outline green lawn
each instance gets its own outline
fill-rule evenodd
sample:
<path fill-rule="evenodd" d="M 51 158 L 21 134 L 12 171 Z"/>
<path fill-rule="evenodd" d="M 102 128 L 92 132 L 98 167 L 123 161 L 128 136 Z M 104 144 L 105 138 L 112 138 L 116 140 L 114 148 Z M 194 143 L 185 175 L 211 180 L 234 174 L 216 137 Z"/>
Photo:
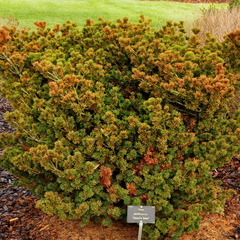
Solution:
<path fill-rule="evenodd" d="M 7 18 L 10 14 L 11 15 L 20 21 L 21 26 L 34 27 L 33 22 L 37 21 L 47 21 L 49 26 L 55 26 L 58 22 L 60 24 L 69 20 L 73 22 L 77 22 L 80 26 L 83 26 L 87 17 L 97 22 L 99 17 L 110 20 L 115 22 L 117 18 L 122 18 L 126 16 L 130 19 L 131 22 L 137 22 L 141 14 L 145 14 L 146 18 L 150 18 L 153 20 L 150 26 L 157 28 L 161 27 L 167 20 L 177 21 L 182 20 L 192 20 L 196 14 L 199 14 L 199 9 L 203 7 L 208 7 L 210 4 L 189 4 L 176 2 L 156 1 L 121 0 L 85 0 L 87 1 L 77 0 L 0 0 L 0 16 Z M 223 6 L 227 4 L 222 4 Z"/>

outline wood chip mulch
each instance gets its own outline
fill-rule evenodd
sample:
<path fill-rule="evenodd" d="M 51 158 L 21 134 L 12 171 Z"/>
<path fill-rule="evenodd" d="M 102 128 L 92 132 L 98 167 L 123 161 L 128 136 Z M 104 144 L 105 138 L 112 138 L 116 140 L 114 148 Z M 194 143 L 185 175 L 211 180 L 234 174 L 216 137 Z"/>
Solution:
<path fill-rule="evenodd" d="M 11 186 L 12 182 L 17 180 L 13 176 L 3 169 L 0 169 L 0 226 L 0 239 L 49 239 L 44 231 L 36 231 L 41 225 L 41 221 L 43 220 L 44 216 L 41 211 L 35 208 L 35 205 L 38 199 L 31 193 L 27 190 L 19 187 L 15 187 Z"/>

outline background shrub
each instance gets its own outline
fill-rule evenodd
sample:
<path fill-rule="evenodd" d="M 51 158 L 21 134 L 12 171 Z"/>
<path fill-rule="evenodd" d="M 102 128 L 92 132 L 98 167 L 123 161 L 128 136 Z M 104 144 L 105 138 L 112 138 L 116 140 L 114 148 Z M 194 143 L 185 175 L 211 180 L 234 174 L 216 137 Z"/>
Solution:
<path fill-rule="evenodd" d="M 222 44 L 210 39 L 208 45 L 200 48 L 197 35 L 186 37 L 182 23 L 173 25 L 170 21 L 159 32 L 148 27 L 149 21 L 142 16 L 138 24 L 132 24 L 125 18 L 114 23 L 100 19 L 97 24 L 88 19 L 85 26 L 81 31 L 74 23 L 69 22 L 51 29 L 46 27 L 46 22 L 36 22 L 38 31 L 21 30 L 16 32 L 16 27 L 3 27 L 0 31 L 0 67 L 3 74 L 1 78 L 1 93 L 14 105 L 14 111 L 6 114 L 6 119 L 17 131 L 13 134 L 0 134 L 0 147 L 6 147 L 0 165 L 19 177 L 18 184 L 28 188 L 41 199 L 36 205 L 46 213 L 58 215 L 62 218 L 78 218 L 83 226 L 92 219 L 108 226 L 116 219 L 126 219 L 126 205 L 154 205 L 156 209 L 156 224 L 143 226 L 146 239 L 157 239 L 169 236 L 173 239 L 177 239 L 183 231 L 189 231 L 199 227 L 199 212 L 222 212 L 223 205 L 230 192 L 224 191 L 212 179 L 208 172 L 230 161 L 231 156 L 239 151 L 240 133 L 238 113 L 230 120 L 225 117 L 228 110 L 227 103 L 238 87 L 238 77 L 227 68 L 221 54 Z M 192 30 L 197 34 L 199 29 Z"/>

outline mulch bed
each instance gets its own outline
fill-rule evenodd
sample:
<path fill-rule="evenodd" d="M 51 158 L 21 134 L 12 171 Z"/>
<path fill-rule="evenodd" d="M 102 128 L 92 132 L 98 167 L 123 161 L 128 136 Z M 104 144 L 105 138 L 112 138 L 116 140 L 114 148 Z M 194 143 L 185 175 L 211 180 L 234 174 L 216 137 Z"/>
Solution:
<path fill-rule="evenodd" d="M 25 240 L 29 239 L 38 240 L 72 240 L 93 240 L 108 240 L 113 239 L 117 240 L 128 239 L 137 239 L 138 226 L 134 224 L 127 224 L 123 222 L 117 222 L 111 227 L 107 228 L 103 227 L 99 224 L 92 223 L 84 228 L 80 227 L 78 221 L 61 220 L 56 216 L 48 216 L 41 211 L 35 208 L 35 204 L 39 199 L 28 190 L 20 187 L 13 187 L 12 183 L 18 180 L 4 169 L 0 168 L 0 239 L 15 240 Z M 195 240 L 214 239 L 218 240 L 235 239 L 240 239 L 240 156 L 237 155 L 232 158 L 230 163 L 222 167 L 210 172 L 214 180 L 222 180 L 222 188 L 227 189 L 234 189 L 237 193 L 227 201 L 224 207 L 225 217 L 218 214 L 202 215 L 201 228 L 188 234 L 185 234 L 179 239 L 184 240 Z M 12 132 L 15 130 L 5 122 L 3 118 L 6 111 L 11 111 L 11 107 L 4 98 L 0 98 L 0 132 Z M 0 158 L 2 151 L 0 150 Z"/>
<path fill-rule="evenodd" d="M 41 220 L 43 219 L 43 215 L 41 211 L 35 208 L 35 205 L 38 199 L 31 193 L 27 190 L 19 187 L 15 187 L 11 186 L 12 182 L 17 180 L 13 176 L 3 169 L 0 168 L 0 225 L 0 239 L 20 239 L 24 240 L 31 239 L 50 239 L 44 231 L 40 231 L 39 226 L 41 226 Z"/>

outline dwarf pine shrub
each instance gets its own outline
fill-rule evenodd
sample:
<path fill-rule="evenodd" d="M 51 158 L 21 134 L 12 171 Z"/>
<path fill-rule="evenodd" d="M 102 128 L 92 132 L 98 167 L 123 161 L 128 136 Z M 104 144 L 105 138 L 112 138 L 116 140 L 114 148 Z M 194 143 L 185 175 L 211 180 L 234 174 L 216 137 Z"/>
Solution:
<path fill-rule="evenodd" d="M 81 31 L 75 23 L 68 22 L 50 29 L 45 22 L 36 22 L 37 30 L 33 31 L 4 27 L 0 30 L 0 46 L 1 92 L 13 105 L 14 111 L 6 114 L 5 118 L 17 131 L 12 135 L 5 133 L 0 136 L 0 147 L 5 147 L 0 165 L 19 177 L 18 185 L 28 188 L 41 199 L 36 206 L 48 214 L 57 214 L 62 218 L 79 219 L 82 226 L 93 220 L 100 222 L 106 226 L 110 226 L 114 220 L 126 219 L 126 205 L 152 205 L 156 207 L 156 224 L 144 224 L 144 236 L 148 239 L 162 239 L 168 236 L 173 239 L 177 239 L 183 231 L 189 231 L 199 227 L 199 212 L 221 212 L 225 201 L 232 193 L 223 190 L 218 186 L 219 182 L 214 182 L 208 172 L 230 161 L 231 156 L 239 151 L 240 137 L 239 116 L 226 120 L 227 104 L 237 86 L 237 78 L 226 69 L 217 45 L 200 49 L 197 35 L 188 38 L 184 33 L 183 25 L 169 22 L 159 32 L 148 27 L 149 21 L 142 16 L 138 24 L 130 23 L 127 18 L 119 19 L 116 24 L 102 19 L 96 24 L 89 20 Z M 199 29 L 193 31 L 197 34 Z"/>

